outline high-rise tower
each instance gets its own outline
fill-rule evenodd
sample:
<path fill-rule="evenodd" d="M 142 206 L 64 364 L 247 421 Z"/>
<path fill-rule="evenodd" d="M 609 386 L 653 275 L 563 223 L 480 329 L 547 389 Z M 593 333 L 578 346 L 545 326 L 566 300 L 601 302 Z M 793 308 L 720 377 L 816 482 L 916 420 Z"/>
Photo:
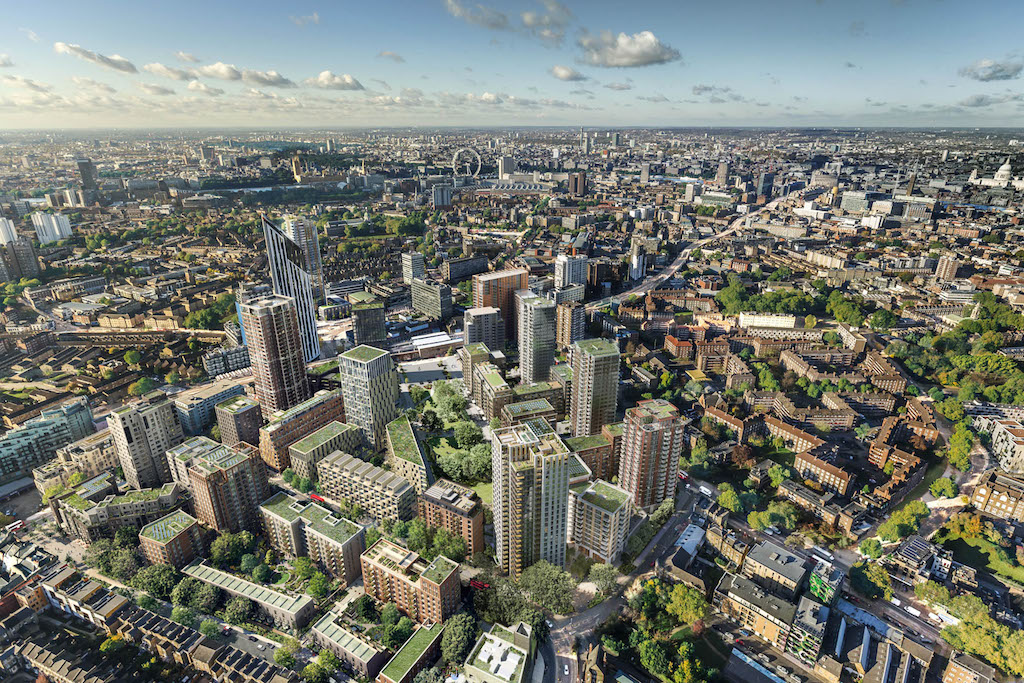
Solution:
<path fill-rule="evenodd" d="M 574 436 L 588 436 L 599 432 L 602 426 L 615 422 L 619 368 L 619 351 L 615 341 L 596 338 L 577 341 L 572 350 L 572 361 L 573 377 L 570 404 L 570 417 Z"/>
<path fill-rule="evenodd" d="M 310 388 L 306 377 L 302 343 L 294 299 L 274 295 L 253 299 L 241 305 L 241 323 L 246 332 L 247 345 L 255 378 L 256 397 L 260 405 L 263 416 L 267 419 L 277 410 L 285 410 L 309 398 Z"/>
<path fill-rule="evenodd" d="M 662 399 L 640 401 L 637 406 L 626 411 L 619 477 L 619 485 L 633 496 L 634 503 L 638 508 L 645 509 L 656 506 L 675 495 L 678 461 L 683 449 L 684 439 L 683 424 L 678 409 L 672 404 Z"/>
<path fill-rule="evenodd" d="M 314 278 L 312 274 L 316 269 L 311 267 L 308 260 L 307 240 L 300 244 L 263 214 L 262 219 L 270 271 L 275 294 L 293 299 L 299 328 L 304 362 L 309 363 L 319 358 L 321 354 L 320 346 L 316 325 L 316 306 L 314 296 Z M 319 252 L 317 247 L 317 264 L 319 264 Z"/>

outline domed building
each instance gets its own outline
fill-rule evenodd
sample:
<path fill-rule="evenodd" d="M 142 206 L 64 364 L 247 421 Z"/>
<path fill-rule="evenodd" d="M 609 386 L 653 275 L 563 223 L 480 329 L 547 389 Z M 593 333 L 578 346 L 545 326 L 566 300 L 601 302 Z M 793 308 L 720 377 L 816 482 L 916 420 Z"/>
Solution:
<path fill-rule="evenodd" d="M 969 180 L 970 184 L 986 187 L 1009 188 L 1019 191 L 1024 191 L 1024 177 L 1013 178 L 1012 167 L 1008 156 L 1003 165 L 1001 165 L 992 178 L 979 178 L 977 168 L 973 171 Z"/>

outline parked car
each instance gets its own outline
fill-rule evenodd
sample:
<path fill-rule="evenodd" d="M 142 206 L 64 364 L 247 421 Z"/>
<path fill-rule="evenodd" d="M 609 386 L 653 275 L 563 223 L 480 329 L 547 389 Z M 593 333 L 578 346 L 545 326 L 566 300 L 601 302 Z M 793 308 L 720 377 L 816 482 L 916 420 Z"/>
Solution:
<path fill-rule="evenodd" d="M 563 675 L 568 676 L 569 676 L 569 669 L 568 665 L 564 665 L 563 670 Z"/>

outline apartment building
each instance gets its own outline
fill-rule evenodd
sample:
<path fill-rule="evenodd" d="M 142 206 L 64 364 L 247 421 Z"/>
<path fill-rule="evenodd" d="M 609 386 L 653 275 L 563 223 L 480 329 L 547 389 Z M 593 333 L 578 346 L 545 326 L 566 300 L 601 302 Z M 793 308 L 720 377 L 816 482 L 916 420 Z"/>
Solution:
<path fill-rule="evenodd" d="M 464 388 L 470 396 L 476 396 L 475 383 L 475 368 L 480 365 L 489 361 L 490 357 L 490 350 L 487 344 L 480 342 L 466 344 L 457 350 L 457 354 L 461 363 Z"/>
<path fill-rule="evenodd" d="M 113 470 L 119 465 L 110 429 L 104 429 L 57 449 L 56 458 L 33 469 L 32 474 L 37 491 L 42 495 L 50 488 L 56 486 L 65 486 L 74 474 L 82 474 L 87 480 L 104 472 Z"/>
<path fill-rule="evenodd" d="M 267 425 L 261 428 L 259 448 L 260 454 L 266 464 L 279 472 L 290 466 L 290 446 L 312 433 L 332 422 L 345 422 L 346 406 L 340 390 L 319 392 L 311 398 L 295 405 L 287 410 L 274 413 Z"/>
<path fill-rule="evenodd" d="M 390 355 L 381 349 L 363 345 L 347 351 L 339 356 L 339 371 L 344 397 L 347 422 L 361 428 L 371 449 L 382 450 L 386 442 L 386 425 L 398 417 L 399 380 L 398 374 Z"/>
<path fill-rule="evenodd" d="M 482 502 L 473 490 L 446 479 L 439 479 L 420 495 L 418 502 L 419 517 L 430 527 L 446 529 L 452 533 L 461 537 L 466 541 L 467 551 L 469 556 L 485 550 L 484 528 L 484 510 Z"/>
<path fill-rule="evenodd" d="M 401 476 L 384 470 L 347 453 L 336 452 L 317 463 L 317 473 L 323 495 L 332 499 L 357 504 L 368 514 L 376 520 L 407 521 L 416 515 L 416 492 L 410 483 Z"/>
<path fill-rule="evenodd" d="M 520 355 L 520 371 L 523 384 L 549 380 L 550 369 L 554 363 L 556 327 L 555 305 L 548 300 L 535 294 L 522 299 L 518 312 L 518 339 Z"/>
<path fill-rule="evenodd" d="M 262 503 L 259 508 L 268 541 L 275 550 L 290 558 L 307 556 L 329 575 L 349 585 L 359 577 L 361 571 L 360 556 L 365 549 L 365 528 L 335 514 L 330 510 L 313 502 L 296 498 L 280 492 Z"/>
<path fill-rule="evenodd" d="M 813 481 L 819 484 L 827 491 L 832 491 L 842 496 L 848 495 L 853 484 L 854 476 L 845 470 L 829 461 L 818 457 L 812 451 L 805 451 L 795 456 L 794 469 L 803 479 Z"/>
<path fill-rule="evenodd" d="M 388 651 L 366 636 L 355 633 L 342 614 L 330 610 L 314 624 L 311 630 L 312 638 L 319 648 L 329 650 L 342 662 L 363 678 L 374 679 L 388 661 Z"/>
<path fill-rule="evenodd" d="M 514 400 L 515 394 L 495 365 L 491 363 L 485 362 L 475 366 L 473 383 L 474 391 L 474 400 L 481 408 L 486 419 L 490 420 L 500 417 L 501 411 L 506 405 Z"/>
<path fill-rule="evenodd" d="M 604 425 L 615 421 L 619 378 L 619 351 L 615 341 L 604 339 L 585 339 L 575 343 L 572 354 L 572 378 L 571 405 L 568 411 L 574 437 L 587 436 L 599 432 Z"/>
<path fill-rule="evenodd" d="M 793 599 L 799 591 L 808 571 L 802 559 L 785 548 L 768 541 L 763 541 L 749 550 L 742 567 L 742 575 L 770 591 L 787 599 Z"/>
<path fill-rule="evenodd" d="M 386 431 L 387 450 L 386 455 L 386 461 L 390 466 L 392 471 L 410 482 L 418 495 L 424 493 L 433 481 L 432 471 L 428 465 L 409 419 L 405 414 L 387 424 Z"/>
<path fill-rule="evenodd" d="M 625 545 L 632 509 L 630 493 L 624 489 L 602 480 L 598 479 L 571 486 L 568 510 L 567 541 L 581 554 L 597 562 L 616 564 Z"/>
<path fill-rule="evenodd" d="M 528 288 L 528 271 L 523 268 L 514 268 L 473 275 L 473 299 L 475 307 L 491 307 L 499 309 L 505 324 L 505 339 L 512 339 L 516 332 L 516 317 L 514 292 Z"/>
<path fill-rule="evenodd" d="M 235 396 L 215 406 L 215 414 L 220 433 L 221 443 L 231 446 L 244 442 L 254 446 L 259 446 L 259 430 L 263 423 L 261 408 L 258 402 L 246 396 Z"/>
<path fill-rule="evenodd" d="M 286 410 L 308 399 L 310 395 L 309 385 L 305 373 L 306 359 L 304 345 L 320 347 L 315 337 L 315 324 L 313 328 L 313 339 L 306 340 L 300 329 L 299 310 L 295 299 L 276 295 L 253 299 L 240 305 L 240 320 L 245 336 L 255 380 L 255 398 L 260 405 L 264 418 L 268 419 L 276 412 Z"/>
<path fill-rule="evenodd" d="M 291 466 L 298 476 L 308 479 L 317 482 L 317 463 L 335 451 L 354 453 L 363 442 L 363 434 L 355 425 L 334 421 L 293 444 L 289 448 Z"/>
<path fill-rule="evenodd" d="M 611 425 L 606 425 L 602 427 L 602 433 L 580 437 L 569 437 L 564 439 L 566 446 L 582 460 L 590 470 L 595 478 L 609 481 L 618 476 L 619 470 L 618 450 L 610 435 Z M 621 447 L 621 429 L 619 438 Z"/>
<path fill-rule="evenodd" d="M 674 496 L 676 487 L 678 464 L 684 445 L 683 423 L 677 408 L 667 401 L 660 399 L 642 401 L 626 412 L 622 451 L 619 473 L 619 484 L 632 496 L 633 504 L 642 509 L 649 509 Z"/>
<path fill-rule="evenodd" d="M 1024 476 L 1010 474 L 994 470 L 983 473 L 972 494 L 971 503 L 979 512 L 995 518 L 1019 522 L 1024 521 Z"/>
<path fill-rule="evenodd" d="M 128 490 L 120 494 L 112 474 L 105 473 L 83 483 L 74 490 L 51 499 L 50 503 L 58 527 L 63 533 L 88 543 L 104 537 L 112 537 L 120 527 L 133 527 L 137 529 L 164 516 L 181 505 L 187 498 L 187 491 L 173 482 L 154 489 Z"/>
<path fill-rule="evenodd" d="M 254 583 L 210 566 L 203 561 L 198 560 L 182 568 L 182 573 L 209 585 L 217 587 L 232 597 L 243 597 L 249 599 L 260 613 L 279 628 L 292 629 L 300 629 L 305 626 L 316 612 L 315 601 L 307 595 L 287 595 L 262 585 Z"/>
<path fill-rule="evenodd" d="M 166 451 L 183 442 L 184 435 L 176 409 L 162 392 L 153 392 L 140 400 L 112 411 L 108 416 L 108 425 L 114 440 L 115 449 L 126 480 L 131 487 L 139 489 L 157 486 L 172 480 L 165 455 Z"/>
<path fill-rule="evenodd" d="M 586 307 L 581 301 L 572 301 L 558 304 L 556 311 L 556 344 L 558 349 L 565 351 L 586 336 Z"/>
<path fill-rule="evenodd" d="M 197 519 L 182 510 L 177 510 L 145 526 L 139 532 L 141 553 L 149 564 L 169 564 L 179 569 L 195 560 L 205 555 L 202 533 Z"/>
<path fill-rule="evenodd" d="M 212 425 L 216 415 L 215 410 L 217 405 L 231 398 L 244 395 L 244 385 L 236 379 L 220 379 L 199 386 L 174 395 L 172 401 L 177 412 L 185 437 L 195 436 L 204 432 Z"/>
<path fill-rule="evenodd" d="M 452 295 L 451 288 L 445 284 L 423 279 L 415 278 L 411 284 L 412 306 L 414 310 L 433 320 L 444 322 L 452 317 Z"/>
<path fill-rule="evenodd" d="M 461 586 L 458 571 L 458 564 L 441 555 L 429 564 L 417 554 L 382 538 L 363 553 L 361 558 L 364 589 L 366 593 L 381 603 L 393 602 L 405 614 L 415 621 L 424 624 L 441 624 L 458 610 L 461 596 Z"/>
<path fill-rule="evenodd" d="M 488 348 L 500 351 L 504 349 L 506 340 L 505 331 L 505 322 L 499 309 L 493 306 L 468 308 L 464 314 L 464 341 L 466 345 L 478 343 L 485 344 Z"/>

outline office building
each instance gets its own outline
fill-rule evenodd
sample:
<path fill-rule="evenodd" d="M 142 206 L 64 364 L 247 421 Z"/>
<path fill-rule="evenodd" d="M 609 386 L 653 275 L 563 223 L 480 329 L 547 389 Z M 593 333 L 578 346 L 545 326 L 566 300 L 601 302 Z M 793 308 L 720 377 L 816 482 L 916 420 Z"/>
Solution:
<path fill-rule="evenodd" d="M 937 280 L 945 282 L 951 281 L 955 279 L 959 268 L 959 263 L 957 259 L 950 255 L 944 255 L 939 258 L 935 274 Z"/>
<path fill-rule="evenodd" d="M 256 584 L 197 560 L 181 569 L 183 573 L 204 583 L 219 588 L 231 597 L 245 597 L 253 603 L 260 614 L 277 627 L 296 630 L 302 628 L 316 613 L 315 601 L 309 595 L 290 595 L 279 592 L 260 584 Z"/>
<path fill-rule="evenodd" d="M 579 301 L 573 301 L 558 304 L 556 310 L 556 344 L 559 350 L 565 350 L 571 347 L 578 341 L 583 339 L 586 333 L 586 310 L 584 304 Z"/>
<path fill-rule="evenodd" d="M 0 217 L 0 246 L 5 246 L 18 238 L 18 235 L 15 222 L 7 218 Z"/>
<path fill-rule="evenodd" d="M 375 466 L 348 453 L 336 451 L 317 463 L 317 476 L 323 495 L 330 499 L 358 505 L 370 516 L 377 520 L 408 521 L 416 515 L 417 496 L 415 490 L 407 480 L 398 475 Z"/>
<path fill-rule="evenodd" d="M 276 300 L 287 298 L 292 300 L 303 361 L 307 363 L 319 359 L 321 352 L 316 325 L 316 299 L 314 295 L 315 277 L 323 277 L 315 272 L 316 268 L 308 263 L 307 239 L 301 245 L 266 217 L 261 215 L 271 276 Z M 246 326 L 246 343 L 250 348 L 250 355 L 254 353 L 254 342 L 250 338 L 250 330 Z M 312 239 L 316 239 L 314 229 Z"/>
<path fill-rule="evenodd" d="M 485 550 L 484 527 L 484 509 L 481 500 L 473 490 L 446 479 L 440 479 L 419 496 L 418 508 L 419 516 L 429 527 L 446 529 L 455 535 L 460 536 L 466 541 L 467 555 L 471 556 Z"/>
<path fill-rule="evenodd" d="M 498 308 L 505 323 L 505 339 L 513 338 L 516 332 L 515 303 L 514 295 L 516 291 L 528 288 L 528 271 L 523 268 L 515 268 L 474 275 L 473 280 L 474 306 L 478 308 L 483 307 L 491 307 Z"/>
<path fill-rule="evenodd" d="M 353 454 L 362 443 L 363 436 L 361 430 L 356 426 L 341 422 L 332 422 L 293 444 L 289 447 L 291 466 L 297 475 L 313 482 L 317 482 L 317 463 L 332 453 L 339 451 Z"/>
<path fill-rule="evenodd" d="M 587 266 L 589 259 L 585 256 L 576 257 L 560 254 L 555 260 L 554 284 L 555 288 L 561 289 L 573 285 L 582 284 L 586 284 L 587 274 Z"/>
<path fill-rule="evenodd" d="M 429 318 L 443 323 L 452 317 L 452 297 L 451 288 L 444 284 L 417 278 L 413 280 L 411 287 L 412 306 L 414 310 Z"/>
<path fill-rule="evenodd" d="M 382 346 L 386 340 L 386 317 L 384 301 L 374 298 L 366 301 L 360 301 L 352 305 L 351 315 L 352 321 L 353 339 L 354 345 L 371 345 Z"/>
<path fill-rule="evenodd" d="M 340 390 L 328 391 L 322 390 L 309 399 L 290 408 L 273 414 L 267 424 L 260 429 L 259 452 L 265 463 L 279 473 L 290 466 L 290 446 L 330 423 L 345 420 L 345 404 Z"/>
<path fill-rule="evenodd" d="M 514 577 L 518 577 L 528 567 L 541 560 L 546 560 L 557 566 L 565 564 L 570 461 L 573 457 L 558 435 L 530 423 L 495 430 L 492 437 L 492 465 L 494 529 L 498 564 Z"/>
<path fill-rule="evenodd" d="M 174 406 L 162 392 L 154 392 L 139 400 L 110 412 L 107 420 L 124 477 L 131 487 L 138 489 L 156 487 L 173 480 L 165 453 L 185 440 L 178 414 Z"/>
<path fill-rule="evenodd" d="M 244 328 L 255 380 L 255 396 L 266 419 L 276 412 L 287 409 L 309 398 L 310 390 L 306 376 L 303 343 L 294 299 L 275 295 L 257 298 L 241 304 L 241 321 Z"/>
<path fill-rule="evenodd" d="M 382 603 L 394 603 L 400 611 L 421 624 L 441 624 L 458 610 L 461 596 L 461 586 L 458 569 L 459 565 L 443 555 L 428 563 L 417 554 L 382 538 L 362 554 L 361 560 L 364 589 L 367 594 Z"/>
<path fill-rule="evenodd" d="M 403 282 L 408 285 L 412 284 L 413 280 L 418 279 L 422 279 L 426 278 L 425 258 L 423 254 L 415 251 L 403 252 L 401 256 Z"/>
<path fill-rule="evenodd" d="M 720 187 L 725 187 L 728 185 L 728 181 L 730 170 L 729 162 L 721 161 L 718 166 L 715 178 L 715 184 Z"/>
<path fill-rule="evenodd" d="M 464 344 L 484 343 L 488 349 L 501 350 L 505 348 L 505 323 L 499 309 L 494 307 L 478 307 L 467 309 L 464 314 Z"/>
<path fill-rule="evenodd" d="M 616 342 L 607 339 L 595 338 L 577 341 L 572 349 L 571 361 L 572 367 L 572 384 L 569 414 L 574 436 L 587 436 L 599 432 L 604 425 L 615 422 L 619 376 L 619 351 Z"/>
<path fill-rule="evenodd" d="M 305 257 L 306 266 L 305 270 L 310 276 L 312 286 L 314 306 L 324 302 L 325 298 L 322 263 L 316 223 L 308 218 L 296 216 L 289 216 L 284 218 L 282 225 L 282 231 L 296 244 L 301 248 Z"/>
<path fill-rule="evenodd" d="M 261 504 L 259 510 L 268 541 L 277 552 L 289 558 L 306 556 L 331 577 L 342 580 L 346 587 L 360 576 L 360 556 L 365 548 L 365 528 L 337 515 L 327 508 L 308 500 L 304 500 L 279 492 Z"/>
<path fill-rule="evenodd" d="M 197 520 L 182 510 L 175 510 L 167 515 L 142 527 L 139 533 L 141 553 L 150 565 L 169 564 L 179 569 L 195 560 L 205 555 L 202 533 Z"/>
<path fill-rule="evenodd" d="M 240 443 L 245 443 L 255 446 L 259 445 L 259 430 L 263 423 L 261 408 L 258 402 L 241 394 L 215 405 L 215 413 L 220 433 L 220 441 L 227 446 L 234 446 Z"/>
<path fill-rule="evenodd" d="M 213 423 L 215 416 L 215 410 L 217 405 L 233 397 L 241 396 L 245 393 L 243 385 L 234 379 L 223 379 L 207 383 L 174 395 L 173 402 L 176 410 L 185 436 L 194 436 L 205 432 Z"/>
<path fill-rule="evenodd" d="M 229 531 L 235 533 L 245 530 L 257 534 L 260 528 L 257 506 L 269 496 L 269 489 L 266 468 L 256 449 L 247 444 L 231 447 L 220 444 L 205 437 L 195 437 L 166 452 L 174 481 L 191 491 L 196 516 L 208 527 L 221 532 Z"/>
<path fill-rule="evenodd" d="M 523 300 L 519 312 L 519 342 L 521 383 L 530 383 L 548 380 L 551 368 L 554 363 L 556 330 L 555 305 L 545 298 L 534 295 Z"/>
<path fill-rule="evenodd" d="M 597 562 L 616 564 L 624 547 L 632 511 L 630 494 L 622 488 L 599 479 L 570 486 L 567 527 L 567 539 L 577 552 Z"/>
<path fill-rule="evenodd" d="M 76 163 L 80 176 L 82 189 L 86 191 L 92 191 L 94 192 L 98 190 L 98 174 L 94 163 L 88 158 L 76 159 Z"/>
<path fill-rule="evenodd" d="M 759 174 L 755 190 L 755 194 L 759 197 L 764 197 L 766 200 L 771 198 L 773 194 L 773 188 L 776 174 L 766 171 Z"/>
<path fill-rule="evenodd" d="M 635 506 L 644 510 L 658 506 L 662 501 L 673 498 L 675 494 L 679 459 L 684 447 L 684 436 L 683 423 L 678 410 L 673 404 L 661 399 L 640 401 L 637 406 L 626 411 L 619 479 L 619 485 L 631 494 Z"/>
<path fill-rule="evenodd" d="M 347 422 L 361 428 L 370 447 L 379 451 L 384 447 L 386 426 L 398 416 L 399 383 L 397 371 L 389 354 L 381 349 L 363 345 L 349 350 L 339 356 L 339 371 L 346 410 Z"/>
<path fill-rule="evenodd" d="M 54 214 L 50 214 L 42 212 L 34 212 L 31 216 L 32 222 L 35 229 L 38 241 L 43 247 L 47 244 L 71 237 L 72 231 L 68 217 L 58 213 Z"/>
<path fill-rule="evenodd" d="M 85 398 L 76 398 L 56 407 L 43 410 L 38 416 L 12 428 L 0 435 L 0 481 L 7 481 L 29 474 L 33 468 L 52 460 L 57 450 L 92 434 L 95 430 L 92 420 L 92 412 Z"/>
<path fill-rule="evenodd" d="M 512 174 L 515 173 L 516 167 L 514 158 L 510 156 L 501 156 L 498 160 L 498 167 L 497 171 L 498 179 L 503 179 Z"/>
<path fill-rule="evenodd" d="M 570 195 L 579 197 L 587 195 L 587 180 L 586 173 L 582 171 L 569 173 L 568 180 L 568 190 Z M 586 142 L 589 143 L 589 138 L 586 138 Z"/>

